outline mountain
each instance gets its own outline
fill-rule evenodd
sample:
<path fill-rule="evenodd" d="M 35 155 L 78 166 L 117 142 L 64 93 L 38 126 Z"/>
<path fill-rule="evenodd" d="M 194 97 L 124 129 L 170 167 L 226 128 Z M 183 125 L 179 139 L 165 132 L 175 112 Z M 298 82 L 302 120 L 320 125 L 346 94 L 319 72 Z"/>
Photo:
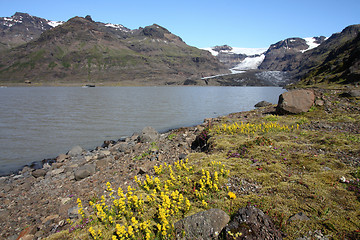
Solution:
<path fill-rule="evenodd" d="M 224 85 L 246 85 L 259 83 L 260 85 L 269 84 L 276 84 L 283 85 L 300 81 L 297 85 L 311 85 L 315 83 L 352 83 L 359 82 L 360 78 L 360 48 L 359 44 L 360 32 L 360 25 L 352 25 L 347 27 L 339 33 L 335 33 L 331 37 L 327 38 L 323 36 L 308 38 L 290 38 L 283 40 L 271 45 L 268 49 L 255 55 L 241 55 L 241 59 L 231 50 L 235 48 L 225 45 L 206 49 L 229 67 L 230 66 L 233 73 L 232 75 L 219 76 L 211 80 Z M 228 58 L 232 55 L 236 56 L 239 63 L 234 67 L 235 58 L 232 58 L 233 65 L 229 65 L 226 58 L 222 57 L 221 53 L 229 55 Z M 245 73 L 239 73 L 239 70 L 252 70 Z"/>
<path fill-rule="evenodd" d="M 156 24 L 143 28 L 131 30 L 121 25 L 107 24 L 93 21 L 89 15 L 85 18 L 75 17 L 55 27 L 41 28 L 43 31 L 38 38 L 25 43 L 2 52 L 2 57 L 0 61 L 0 82 L 23 82 L 27 80 L 40 83 L 59 82 L 69 83 L 74 82 L 111 82 L 119 84 L 146 85 L 182 84 L 187 78 L 198 78 L 205 75 L 212 75 L 229 72 L 215 57 L 208 52 L 189 46 L 179 37 L 173 34 L 166 29 Z"/>
<path fill-rule="evenodd" d="M 358 83 L 360 80 L 360 25 L 354 25 L 346 28 L 340 33 L 331 36 L 325 46 L 319 46 L 310 56 L 313 62 L 307 63 L 305 60 L 302 64 L 303 69 L 301 69 L 299 75 L 302 76 L 298 85 L 305 85 L 337 83 L 347 84 L 354 83 Z"/>
<path fill-rule="evenodd" d="M 359 53 L 360 49 L 359 44 L 360 25 L 352 25 L 347 27 L 339 33 L 334 34 L 328 38 L 321 37 L 313 39 L 313 44 L 306 43 L 310 48 L 305 49 L 305 42 L 299 39 L 289 39 L 282 41 L 270 46 L 269 50 L 265 54 L 264 62 L 258 68 L 262 70 L 269 70 L 284 71 L 288 72 L 295 81 L 302 79 L 308 84 L 312 82 L 342 82 L 346 83 L 359 81 Z"/>
<path fill-rule="evenodd" d="M 264 58 L 263 53 L 268 49 L 264 48 L 245 48 L 233 47 L 226 45 L 221 45 L 223 46 L 218 46 L 206 48 L 201 48 L 208 51 L 213 55 L 217 57 L 217 59 L 230 69 L 234 71 L 239 71 L 252 69 L 256 69 L 261 62 Z"/>
<path fill-rule="evenodd" d="M 39 37 L 43 32 L 64 23 L 59 21 L 52 21 L 42 18 L 32 16 L 26 13 L 16 12 L 13 16 L 9 17 L 0 17 L 0 51 L 2 51 L 28 42 Z"/>
<path fill-rule="evenodd" d="M 283 40 L 271 45 L 268 50 L 264 53 L 265 57 L 263 62 L 259 65 L 259 69 L 267 70 L 282 71 L 292 71 L 298 67 L 296 63 L 298 60 L 302 59 L 304 53 L 310 50 L 315 48 L 325 41 L 326 38 L 323 36 L 319 37 L 307 38 L 290 38 Z"/>

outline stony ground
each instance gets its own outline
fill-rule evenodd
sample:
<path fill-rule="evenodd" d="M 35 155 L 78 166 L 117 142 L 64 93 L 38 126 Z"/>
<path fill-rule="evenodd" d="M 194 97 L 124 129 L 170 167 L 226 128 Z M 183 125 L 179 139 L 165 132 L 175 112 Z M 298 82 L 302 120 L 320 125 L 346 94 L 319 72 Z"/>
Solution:
<path fill-rule="evenodd" d="M 115 142 L 110 141 L 94 150 L 88 151 L 75 148 L 66 155 L 64 154 L 57 157 L 56 163 L 49 165 L 45 165 L 43 169 L 35 171 L 29 168 L 24 168 L 20 174 L 0 178 L 0 234 L 2 239 L 17 239 L 22 230 L 27 229 L 28 233 L 35 239 L 46 237 L 53 233 L 70 228 L 65 219 L 77 217 L 77 206 L 76 199 L 92 199 L 97 198 L 104 193 L 106 183 L 111 182 L 113 186 L 121 186 L 124 190 L 128 185 L 135 186 L 134 177 L 146 174 L 153 175 L 153 166 L 166 162 L 171 163 L 200 150 L 191 148 L 193 142 L 210 121 L 213 124 L 225 122 L 229 123 L 237 121 L 249 122 L 262 120 L 268 117 L 275 117 L 275 106 L 269 106 L 251 111 L 232 114 L 225 117 L 207 120 L 201 125 L 194 127 L 177 129 L 160 135 L 156 145 L 146 141 L 136 134 L 123 141 Z M 336 147 L 339 140 L 331 137 L 334 133 L 353 137 L 352 142 L 359 142 L 360 124 L 358 117 L 360 112 L 359 101 L 353 98 L 339 98 L 340 91 L 332 91 L 318 90 L 316 93 L 318 102 L 317 108 L 322 110 L 320 116 L 316 110 L 306 115 L 295 116 L 301 123 L 301 129 L 310 132 L 314 135 L 324 135 L 324 138 L 315 139 L 316 144 L 312 145 L 311 141 L 307 142 L 306 137 L 293 140 L 294 144 L 306 146 L 293 150 L 297 155 L 302 152 L 312 156 L 330 156 L 340 160 L 344 164 L 352 169 L 359 167 L 359 149 L 349 149 L 345 147 Z M 229 180 L 228 187 L 239 196 L 244 197 L 264 191 L 271 197 L 271 190 L 261 190 L 267 187 L 254 178 L 247 177 L 239 170 L 238 174 L 234 174 Z M 229 146 L 228 142 L 223 143 L 216 140 L 213 147 L 209 149 L 209 154 L 221 154 L 225 156 Z M 267 168 L 268 163 L 255 161 L 248 168 L 255 168 L 257 172 Z M 287 136 L 274 136 L 274 141 L 283 142 L 290 142 Z M 298 181 L 298 186 L 309 188 L 306 184 Z M 279 228 L 284 228 L 279 221 L 275 221 Z M 284 182 L 291 180 L 289 175 Z M 303 239 L 310 239 L 314 236 L 309 233 L 309 238 Z M 312 232 L 320 230 L 312 228 Z M 237 160 L 232 160 L 234 165 Z"/>
<path fill-rule="evenodd" d="M 29 168 L 24 168 L 20 175 L 14 175 L 0 178 L 0 220 L 1 238 L 17 239 L 20 232 L 28 226 L 34 226 L 38 228 L 33 235 L 37 237 L 43 237 L 67 227 L 66 221 L 72 213 L 77 215 L 77 198 L 88 199 L 103 194 L 106 182 L 110 181 L 115 186 L 122 186 L 125 190 L 128 185 L 134 186 L 134 176 L 153 172 L 153 166 L 164 162 L 171 163 L 180 158 L 184 158 L 191 150 L 190 146 L 201 126 L 189 128 L 183 128 L 162 134 L 156 146 L 146 143 L 138 142 L 138 134 L 121 142 L 114 142 L 103 148 L 99 147 L 91 151 L 84 151 L 79 155 L 74 156 L 64 155 L 59 156 L 56 163 L 46 166 L 41 170 L 34 171 Z M 95 166 L 96 172 L 78 177 L 83 179 L 76 179 L 83 168 Z"/>

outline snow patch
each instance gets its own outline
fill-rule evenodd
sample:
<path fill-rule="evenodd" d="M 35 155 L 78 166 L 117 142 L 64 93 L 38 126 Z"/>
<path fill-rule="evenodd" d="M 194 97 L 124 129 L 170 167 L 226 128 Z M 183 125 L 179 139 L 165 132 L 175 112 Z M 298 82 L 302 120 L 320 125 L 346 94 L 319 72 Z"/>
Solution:
<path fill-rule="evenodd" d="M 244 54 L 248 56 L 254 55 L 258 55 L 262 54 L 267 51 L 268 48 L 245 48 L 233 47 L 231 51 L 232 53 L 239 54 Z"/>
<path fill-rule="evenodd" d="M 232 50 L 221 50 L 220 52 L 224 53 L 235 54 L 243 54 L 249 56 L 262 54 L 267 51 L 267 48 L 246 48 L 232 47 Z M 218 51 L 214 51 L 212 47 L 207 47 L 209 48 L 201 48 L 201 49 L 209 51 L 213 56 L 217 56 L 219 53 Z"/>
<path fill-rule="evenodd" d="M 115 29 L 127 32 L 129 31 L 122 25 L 120 24 L 116 24 L 109 23 L 105 24 L 106 27 L 110 27 Z"/>
<path fill-rule="evenodd" d="M 49 21 L 48 24 L 49 25 L 52 27 L 56 27 L 63 24 L 65 22 L 61 21 Z"/>
<path fill-rule="evenodd" d="M 239 71 L 254 69 L 257 69 L 264 60 L 266 55 L 262 54 L 260 56 L 254 57 L 248 57 L 246 58 L 241 62 L 233 68 L 230 70 Z"/>
<path fill-rule="evenodd" d="M 312 37 L 308 37 L 310 38 L 305 38 L 303 39 L 307 42 L 306 43 L 309 47 L 308 49 L 300 51 L 303 53 L 314 48 L 318 47 L 321 44 L 316 43 L 316 39 Z"/>
<path fill-rule="evenodd" d="M 210 52 L 213 56 L 216 56 L 220 53 L 217 51 L 215 51 L 211 48 L 201 48 L 202 50 L 206 50 Z"/>

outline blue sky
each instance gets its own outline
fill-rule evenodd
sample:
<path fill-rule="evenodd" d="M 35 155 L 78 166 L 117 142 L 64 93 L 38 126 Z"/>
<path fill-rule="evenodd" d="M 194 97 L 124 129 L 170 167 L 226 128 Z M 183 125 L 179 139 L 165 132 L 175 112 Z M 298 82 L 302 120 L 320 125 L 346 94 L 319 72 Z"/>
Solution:
<path fill-rule="evenodd" d="M 348 25 L 360 24 L 360 0 L 319 0 L 284 1 L 256 0 L 207 0 L 183 0 L 179 1 L 165 0 L 152 1 L 148 0 L 111 0 L 107 1 L 79 0 L 46 1 L 38 0 L 18 0 L 14 1 L 0 0 L 0 17 L 8 17 L 17 12 L 26 12 L 32 15 L 52 20 L 61 20 L 65 21 L 72 17 L 91 15 L 94 21 L 109 23 L 121 24 L 131 29 L 135 29 L 156 23 L 166 28 L 171 32 L 179 36 L 188 44 L 199 48 L 227 44 L 234 47 L 245 47 L 254 48 L 266 47 L 280 40 L 290 37 L 309 37 L 323 35 L 329 37 L 332 33 L 339 32 Z"/>

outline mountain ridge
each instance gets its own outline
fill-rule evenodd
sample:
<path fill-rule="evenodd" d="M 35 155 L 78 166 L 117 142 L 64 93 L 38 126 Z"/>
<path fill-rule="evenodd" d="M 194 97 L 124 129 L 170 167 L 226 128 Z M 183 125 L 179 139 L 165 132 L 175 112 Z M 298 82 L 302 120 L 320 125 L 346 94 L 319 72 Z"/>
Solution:
<path fill-rule="evenodd" d="M 0 18 L 0 51 L 3 56 L 0 60 L 0 79 L 1 83 L 14 82 L 37 82 L 43 84 L 53 81 L 65 83 L 78 82 L 110 82 L 116 84 L 124 85 L 213 84 L 218 85 L 261 84 L 286 84 L 304 80 L 308 86 L 311 82 L 330 82 L 322 79 L 331 79 L 331 82 L 357 82 L 359 67 L 357 53 L 359 49 L 357 41 L 360 30 L 360 25 L 351 25 L 327 38 L 323 36 L 308 38 L 293 37 L 282 40 L 265 48 L 250 49 L 233 47 L 226 45 L 200 49 L 189 46 L 180 38 L 161 26 L 156 24 L 132 30 L 120 24 L 94 22 L 90 16 L 82 17 L 74 17 L 65 22 L 48 20 L 17 12 L 11 17 Z M 274 74 L 260 74 L 264 71 L 274 71 Z M 243 74 L 242 71 L 256 70 Z M 266 76 L 266 79 L 259 79 L 259 76 Z M 274 82 L 268 77 L 275 76 Z M 230 71 L 235 74 L 227 76 Z"/>
<path fill-rule="evenodd" d="M 26 80 L 33 82 L 41 82 L 45 83 L 52 80 L 67 82 L 110 82 L 129 85 L 148 84 L 160 85 L 169 84 L 180 84 L 187 79 L 227 72 L 228 70 L 208 52 L 189 46 L 180 38 L 161 26 L 155 24 L 134 30 L 130 30 L 125 27 L 121 29 L 117 26 L 93 21 L 90 16 L 84 17 L 73 17 L 63 24 L 45 31 L 37 38 L 26 43 L 7 50 L 0 62 L 0 81 L 9 81 L 22 82 Z"/>

